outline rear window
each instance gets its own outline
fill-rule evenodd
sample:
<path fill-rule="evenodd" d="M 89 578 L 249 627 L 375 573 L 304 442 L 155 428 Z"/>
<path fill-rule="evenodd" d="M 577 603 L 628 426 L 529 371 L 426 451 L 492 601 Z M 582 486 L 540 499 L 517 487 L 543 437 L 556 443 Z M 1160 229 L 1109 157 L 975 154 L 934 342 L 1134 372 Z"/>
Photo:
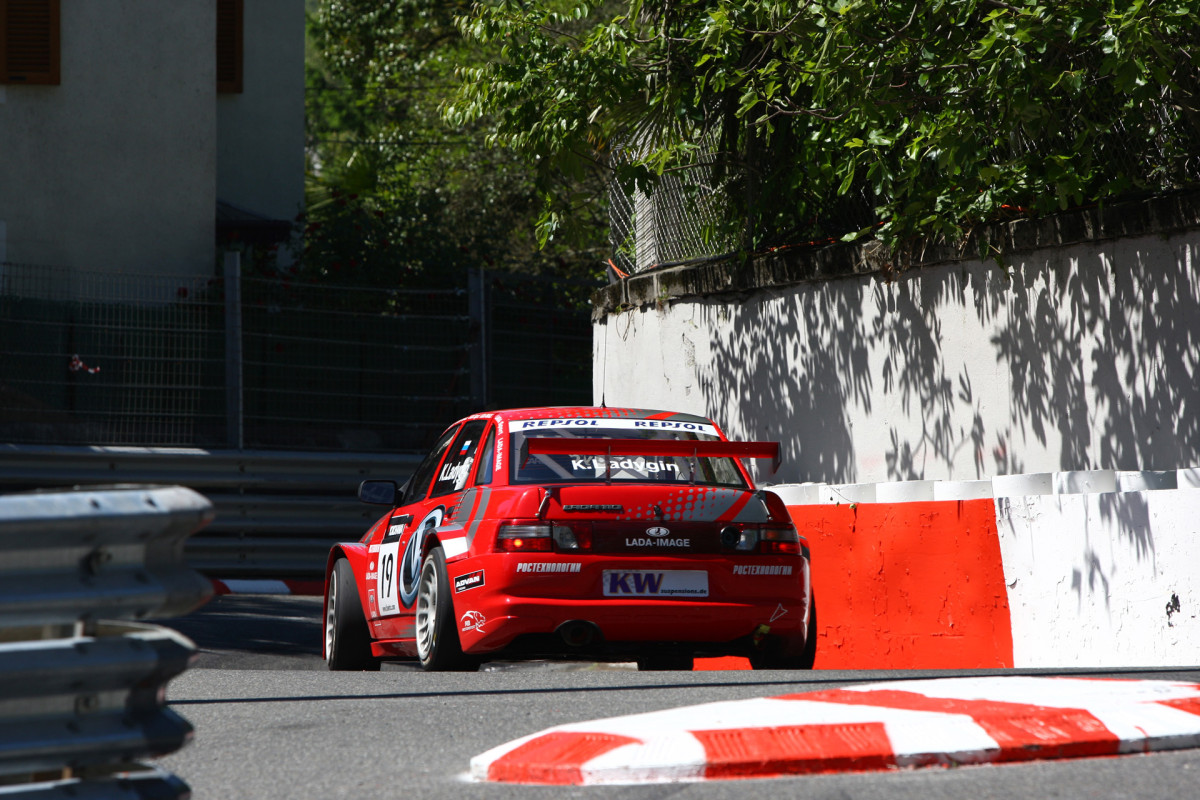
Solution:
<path fill-rule="evenodd" d="M 646 421 L 594 419 L 584 424 L 547 425 L 539 427 L 539 423 L 569 422 L 554 420 L 533 420 L 514 423 L 510 438 L 511 453 L 510 482 L 514 484 L 634 482 L 641 483 L 689 484 L 743 488 L 747 485 L 733 458 L 656 455 L 652 453 L 633 456 L 530 454 L 528 444 L 530 438 L 574 438 L 592 441 L 605 438 L 690 441 L 721 441 L 713 425 L 696 423 L 679 423 L 679 427 L 633 427 Z"/>

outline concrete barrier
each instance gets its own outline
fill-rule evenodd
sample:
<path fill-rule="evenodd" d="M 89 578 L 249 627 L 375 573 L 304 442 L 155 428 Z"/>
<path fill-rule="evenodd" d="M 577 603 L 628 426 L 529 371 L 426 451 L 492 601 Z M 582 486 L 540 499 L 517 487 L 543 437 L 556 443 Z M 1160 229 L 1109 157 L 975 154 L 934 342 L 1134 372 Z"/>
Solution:
<path fill-rule="evenodd" d="M 1182 666 L 1200 663 L 1200 468 L 1145 472 L 1088 471 L 1001 476 L 985 481 L 837 485 L 806 484 L 770 487 L 784 500 L 801 534 L 808 538 L 813 558 L 813 584 L 818 610 L 817 668 L 949 668 Z"/>

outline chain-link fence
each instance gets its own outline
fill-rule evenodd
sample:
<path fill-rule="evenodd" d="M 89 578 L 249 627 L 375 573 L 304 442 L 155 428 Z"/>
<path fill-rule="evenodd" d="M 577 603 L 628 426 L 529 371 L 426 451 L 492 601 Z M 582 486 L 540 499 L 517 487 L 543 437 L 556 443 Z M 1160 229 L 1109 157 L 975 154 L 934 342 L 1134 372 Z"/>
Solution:
<path fill-rule="evenodd" d="M 729 197 L 746 190 L 738 173 L 727 173 L 718 181 L 713 164 L 720 155 L 715 135 L 710 132 L 698 147 L 702 153 L 695 166 L 662 175 L 651 192 L 612 184 L 609 193 L 610 243 L 615 265 L 626 274 L 728 254 L 737 250 L 741 240 L 772 246 L 830 243 L 879 221 L 875 208 L 881 204 L 865 177 L 842 193 L 813 204 L 821 210 L 793 224 L 792 230 L 749 230 L 747 221 L 734 218 L 735 211 Z M 1118 119 L 1103 136 L 1093 140 L 1093 151 L 1075 155 L 1096 165 L 1102 174 L 1125 176 L 1131 191 L 1157 193 L 1173 191 L 1200 183 L 1200 130 L 1182 109 L 1165 102 L 1144 110 L 1156 120 L 1154 137 L 1147 138 Z M 1034 155 L 1044 159 L 1054 153 L 1071 152 L 1088 122 L 1097 116 L 1084 107 L 1064 110 L 1065 125 L 1032 137 L 1018 131 L 993 153 L 994 164 Z M 630 152 L 618 153 L 617 158 L 632 158 Z"/>
<path fill-rule="evenodd" d="M 212 285 L 205 279 L 101 274 L 63 268 L 2 264 L 0 276 L 0 439 L 13 442 L 132 444 L 159 445 L 210 441 L 213 429 L 224 427 L 220 378 L 222 372 L 221 307 L 210 302 Z"/>
<path fill-rule="evenodd" d="M 432 289 L 368 289 L 307 284 L 285 279 L 241 278 L 232 308 L 225 279 L 178 278 L 158 275 L 117 275 L 5 262 L 0 273 L 0 442 L 402 452 L 421 450 L 449 421 L 483 407 L 587 403 L 591 401 L 591 338 L 588 308 L 579 300 L 596 287 L 524 276 L 477 272 Z"/>

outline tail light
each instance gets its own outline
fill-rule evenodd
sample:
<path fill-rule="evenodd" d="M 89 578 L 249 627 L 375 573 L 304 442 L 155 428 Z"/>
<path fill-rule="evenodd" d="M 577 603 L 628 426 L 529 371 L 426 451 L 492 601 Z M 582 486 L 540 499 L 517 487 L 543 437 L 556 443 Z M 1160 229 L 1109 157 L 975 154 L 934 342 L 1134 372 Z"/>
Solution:
<path fill-rule="evenodd" d="M 786 554 L 797 555 L 801 553 L 800 539 L 796 529 L 790 524 L 739 524 L 726 526 L 721 532 L 721 543 L 724 550 L 771 555 Z"/>
<path fill-rule="evenodd" d="M 562 551 L 566 552 L 590 550 L 592 542 L 590 525 L 575 523 L 571 525 L 531 521 L 510 521 L 501 524 L 498 529 L 496 547 L 499 552 L 543 552 Z"/>
<path fill-rule="evenodd" d="M 759 536 L 759 552 L 765 554 L 784 554 L 797 555 L 801 554 L 800 538 L 794 526 L 787 524 L 785 525 L 765 525 L 760 527 Z"/>

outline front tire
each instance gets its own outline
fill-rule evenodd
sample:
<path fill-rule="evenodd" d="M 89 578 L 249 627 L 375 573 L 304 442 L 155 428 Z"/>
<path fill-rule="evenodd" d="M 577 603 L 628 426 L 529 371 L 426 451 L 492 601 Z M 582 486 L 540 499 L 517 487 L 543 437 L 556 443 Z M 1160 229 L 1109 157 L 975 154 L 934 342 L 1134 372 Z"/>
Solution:
<path fill-rule="evenodd" d="M 418 586 L 415 630 L 418 655 L 422 667 L 427 671 L 472 671 L 478 668 L 480 661 L 462 653 L 450 592 L 450 586 L 444 553 L 441 547 L 433 547 L 423 561 Z"/>
<path fill-rule="evenodd" d="M 345 559 L 337 559 L 330 575 L 326 596 L 325 619 L 325 652 L 329 669 L 336 671 L 379 671 L 381 662 L 372 656 L 369 632 L 351 567 Z"/>

